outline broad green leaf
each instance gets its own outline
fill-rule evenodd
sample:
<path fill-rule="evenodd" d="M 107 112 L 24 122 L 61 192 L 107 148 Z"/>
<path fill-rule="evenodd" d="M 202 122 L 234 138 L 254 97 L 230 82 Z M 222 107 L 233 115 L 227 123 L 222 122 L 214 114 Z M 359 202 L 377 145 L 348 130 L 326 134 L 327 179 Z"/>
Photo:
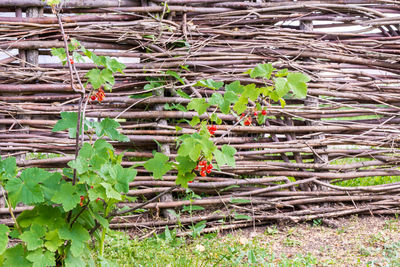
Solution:
<path fill-rule="evenodd" d="M 262 78 L 270 79 L 272 72 L 274 69 L 272 65 L 270 64 L 258 64 L 255 68 L 250 71 L 250 73 L 249 73 L 251 78 L 264 77 Z"/>
<path fill-rule="evenodd" d="M 260 93 L 260 92 L 259 88 L 256 88 L 256 86 L 253 82 L 253 84 L 249 84 L 244 87 L 244 91 L 241 96 L 242 97 L 247 97 L 253 101 L 255 101 L 258 97 Z"/>
<path fill-rule="evenodd" d="M 45 180 L 42 182 L 42 186 L 44 197 L 46 200 L 50 200 L 54 195 L 58 193 L 59 189 L 61 184 L 60 184 L 62 177 L 61 173 L 55 172 Z M 64 180 L 61 182 L 65 182 Z"/>
<path fill-rule="evenodd" d="M 54 195 L 52 199 L 51 199 L 54 203 L 61 204 L 65 212 L 67 212 L 73 209 L 76 205 L 80 203 L 80 198 L 77 194 L 76 186 L 74 186 L 70 183 L 66 183 L 62 185 L 58 193 Z"/>
<path fill-rule="evenodd" d="M 184 140 L 178 150 L 178 155 L 183 156 L 189 156 L 193 161 L 197 161 L 201 153 L 202 148 L 198 141 L 194 138 L 193 137 L 189 137 L 185 139 Z"/>
<path fill-rule="evenodd" d="M 248 99 L 245 97 L 240 97 L 238 101 L 237 101 L 233 107 L 233 109 L 237 114 L 241 114 L 247 109 Z"/>
<path fill-rule="evenodd" d="M 116 59 L 107 57 L 106 63 L 107 65 L 106 67 L 112 71 L 113 73 L 117 71 L 123 74 L 123 71 L 126 67 L 126 65 L 120 62 Z"/>
<path fill-rule="evenodd" d="M 193 127 L 200 123 L 200 118 L 198 116 L 194 116 L 190 122 L 189 124 Z"/>
<path fill-rule="evenodd" d="M 224 102 L 224 97 L 219 93 L 213 93 L 211 98 L 209 99 L 209 103 L 210 105 L 221 106 Z"/>
<path fill-rule="evenodd" d="M 94 150 L 92 146 L 88 143 L 84 143 L 79 151 L 78 156 L 86 159 L 90 159 L 93 155 L 94 154 Z"/>
<path fill-rule="evenodd" d="M 11 179 L 15 177 L 17 173 L 16 157 L 8 157 L 2 161 L 0 160 L 0 180 L 3 180 L 4 178 L 9 179 Z"/>
<path fill-rule="evenodd" d="M 40 184 L 52 175 L 52 174 L 42 169 L 38 168 L 29 168 L 22 171 L 20 178 L 15 178 L 8 181 L 6 185 L 6 189 L 9 193 L 9 197 L 14 208 L 18 203 L 23 203 L 29 205 L 40 202 L 44 201 L 44 196 L 43 191 Z"/>
<path fill-rule="evenodd" d="M 274 79 L 275 84 L 276 92 L 278 96 L 280 98 L 286 95 L 290 90 L 289 86 L 286 79 L 281 77 Z"/>
<path fill-rule="evenodd" d="M 6 250 L 8 242 L 9 241 L 8 234 L 10 231 L 9 227 L 3 224 L 0 224 L 0 256 Z"/>
<path fill-rule="evenodd" d="M 153 158 L 147 161 L 146 162 L 143 166 L 145 167 L 145 169 L 153 173 L 153 177 L 156 179 L 161 179 L 163 175 L 167 173 L 168 171 L 172 169 L 172 163 L 168 163 L 169 157 L 161 153 L 156 153 Z"/>
<path fill-rule="evenodd" d="M 217 82 L 212 79 L 209 79 L 205 80 L 201 80 L 197 82 L 194 86 L 197 86 L 209 88 L 213 90 L 217 90 L 222 87 L 223 87 L 224 83 L 225 82 Z"/>
<path fill-rule="evenodd" d="M 218 165 L 221 166 L 225 165 L 225 164 L 232 167 L 235 167 L 235 163 L 234 154 L 236 153 L 236 149 L 234 147 L 227 145 L 223 145 L 221 149 L 221 150 L 216 149 L 214 152 L 215 160 L 216 160 Z"/>
<path fill-rule="evenodd" d="M 277 77 L 284 77 L 288 75 L 288 69 L 286 68 L 284 69 L 283 69 L 279 71 L 274 75 Z"/>
<path fill-rule="evenodd" d="M 89 169 L 89 162 L 85 159 L 81 157 L 78 156 L 76 160 L 73 160 L 67 163 L 67 165 L 73 169 L 76 169 L 78 174 L 82 174 L 88 171 Z"/>
<path fill-rule="evenodd" d="M 205 99 L 201 98 L 196 98 L 191 100 L 187 107 L 188 110 L 195 110 L 200 115 L 204 114 L 207 110 L 207 109 L 210 105 L 211 104 L 207 103 Z"/>
<path fill-rule="evenodd" d="M 15 246 L 6 250 L 4 254 L 4 261 L 3 266 L 18 267 L 31 267 L 32 265 L 26 258 L 26 252 L 22 244 L 19 244 Z"/>
<path fill-rule="evenodd" d="M 112 145 L 105 140 L 103 139 L 97 139 L 93 146 L 96 152 L 99 156 L 104 158 L 107 159 L 109 158 L 109 151 L 114 151 L 114 149 Z"/>
<path fill-rule="evenodd" d="M 31 262 L 33 263 L 32 267 L 56 266 L 55 256 L 54 252 L 46 251 L 41 250 L 43 249 L 37 249 L 36 251 L 30 252 L 26 258 Z"/>
<path fill-rule="evenodd" d="M 190 172 L 196 167 L 197 163 L 197 161 L 193 161 L 190 157 L 186 156 L 180 156 L 176 157 L 176 159 L 179 164 L 177 168 L 179 170 L 177 171 L 186 172 Z"/>
<path fill-rule="evenodd" d="M 105 188 L 106 192 L 107 198 L 119 200 L 122 200 L 121 194 L 114 189 L 111 184 L 104 182 L 99 184 L 101 185 Z"/>
<path fill-rule="evenodd" d="M 310 78 L 306 75 L 301 73 L 295 72 L 297 73 L 289 73 L 287 76 L 288 85 L 293 92 L 296 97 L 301 98 L 305 98 L 307 95 L 307 85 L 306 83 L 310 81 Z"/>
<path fill-rule="evenodd" d="M 43 243 L 42 236 L 43 238 L 46 232 L 46 227 L 42 226 L 35 223 L 33 224 L 32 224 L 29 231 L 25 231 L 24 233 L 20 235 L 20 239 L 26 243 L 27 245 L 27 249 L 30 250 L 35 250 L 43 245 Z"/>
<path fill-rule="evenodd" d="M 107 83 L 111 85 L 111 86 L 115 84 L 115 80 L 112 71 L 108 69 L 102 69 L 100 73 L 102 84 Z"/>
<path fill-rule="evenodd" d="M 109 137 L 112 141 L 113 140 L 124 142 L 128 142 L 129 138 L 126 136 L 118 132 L 117 128 L 119 128 L 120 124 L 116 121 L 107 117 L 100 122 L 100 129 L 99 134 L 96 130 L 96 135 L 101 136 L 105 135 Z"/>
<path fill-rule="evenodd" d="M 69 131 L 69 136 L 70 138 L 74 138 L 76 134 L 76 129 L 78 118 L 78 113 L 76 112 L 61 112 L 61 119 L 57 121 L 55 125 L 52 130 L 53 132 L 62 131 L 68 129 Z"/>
<path fill-rule="evenodd" d="M 72 226 L 71 230 L 68 226 L 59 229 L 59 237 L 62 239 L 71 241 L 71 245 L 70 250 L 72 254 L 74 257 L 78 257 L 83 254 L 86 244 L 86 243 L 90 238 L 90 236 L 87 230 L 81 225 L 77 223 L 76 223 Z"/>
<path fill-rule="evenodd" d="M 243 93 L 244 89 L 244 86 L 239 83 L 241 82 L 237 80 L 233 82 L 228 85 L 225 86 L 225 90 L 228 92 L 230 92 L 230 91 L 236 94 L 240 94 Z"/>
<path fill-rule="evenodd" d="M 118 165 L 113 168 L 116 170 L 116 175 L 115 180 L 116 178 L 117 183 L 114 188 L 120 192 L 127 193 L 129 190 L 129 182 L 133 181 L 136 176 L 137 172 L 135 169 L 129 168 L 123 168 L 122 166 Z"/>
<path fill-rule="evenodd" d="M 45 241 L 44 245 L 49 251 L 54 252 L 65 242 L 59 238 L 58 234 L 58 230 L 54 230 L 47 232 L 45 235 Z"/>
<path fill-rule="evenodd" d="M 101 70 L 96 68 L 94 69 L 92 69 L 84 76 L 88 78 L 88 82 L 92 85 L 93 89 L 98 89 L 103 85 L 103 81 L 101 75 Z"/>
<path fill-rule="evenodd" d="M 217 123 L 219 126 L 222 122 L 222 121 L 218 116 L 217 114 L 213 113 L 210 118 L 211 121 Z"/>
<path fill-rule="evenodd" d="M 182 187 L 187 188 L 188 186 L 188 181 L 192 181 L 196 176 L 197 175 L 191 172 L 178 172 L 177 178 L 175 182 L 177 185 L 181 185 Z"/>
<path fill-rule="evenodd" d="M 65 49 L 63 48 L 52 48 L 51 50 L 51 54 L 54 56 L 58 57 L 63 64 L 64 65 L 66 61 L 67 55 L 66 57 Z"/>

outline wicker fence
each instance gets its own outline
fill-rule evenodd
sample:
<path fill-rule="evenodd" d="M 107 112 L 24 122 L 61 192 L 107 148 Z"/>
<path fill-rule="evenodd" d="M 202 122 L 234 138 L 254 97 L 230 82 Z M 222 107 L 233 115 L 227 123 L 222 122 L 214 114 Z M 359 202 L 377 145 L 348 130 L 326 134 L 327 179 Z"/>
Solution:
<path fill-rule="evenodd" d="M 222 209 L 223 213 L 194 217 L 185 223 L 207 219 L 210 231 L 220 224 L 220 218 L 232 218 L 222 227 L 233 228 L 285 219 L 297 221 L 359 213 L 388 214 L 398 213 L 400 184 L 396 183 L 378 186 L 346 188 L 332 185 L 327 182 L 389 175 L 394 182 L 400 174 L 398 167 L 400 82 L 400 4 L 395 1 L 301 1 L 171 0 L 167 1 L 105 0 L 70 0 L 63 6 L 63 23 L 67 35 L 77 39 L 98 54 L 117 57 L 127 63 L 125 74 L 116 75 L 116 85 L 102 103 L 92 102 L 87 109 L 87 116 L 95 118 L 116 117 L 123 119 L 121 131 L 131 139 L 130 143 L 114 143 L 118 150 L 126 150 L 124 164 L 128 166 L 151 157 L 152 151 L 158 149 L 157 141 L 175 157 L 176 124 L 183 128 L 181 134 L 192 131 L 182 119 L 190 119 L 195 113 L 164 109 L 165 104 L 184 104 L 189 101 L 176 94 L 177 88 L 196 97 L 210 96 L 212 91 L 192 86 L 196 81 L 207 78 L 227 82 L 238 80 L 242 83 L 259 82 L 248 78 L 243 72 L 259 63 L 269 62 L 278 68 L 286 68 L 308 74 L 311 78 L 307 100 L 288 99 L 285 109 L 273 103 L 268 108 L 268 120 L 264 126 L 236 126 L 218 144 L 232 144 L 237 150 L 237 168 L 225 167 L 211 176 L 198 179 L 189 186 L 195 193 L 207 193 L 207 197 L 195 201 L 170 199 L 147 205 L 148 209 L 178 208 L 190 204 Z M 41 0 L 2 0 L 0 4 L 0 11 L 7 16 L 0 17 L 0 51 L 3 57 L 0 61 L 0 149 L 2 158 L 10 155 L 19 156 L 18 166 L 62 167 L 73 158 L 75 141 L 64 134 L 50 132 L 61 111 L 76 111 L 79 97 L 70 87 L 68 69 L 61 64 L 49 61 L 50 48 L 63 46 L 57 19 Z M 175 174 L 171 173 L 162 181 L 154 181 L 144 169 L 138 168 L 139 175 L 131 185 L 131 195 L 148 197 L 164 191 L 174 184 Z M 114 227 L 163 226 L 177 221 L 146 221 L 148 214 L 123 217 Z M 232 115 L 221 115 L 223 122 L 216 133 L 216 139 L 238 120 Z M 164 80 L 164 90 L 147 91 L 143 87 L 153 78 Z M 28 152 L 59 153 L 61 157 L 37 159 L 21 156 Z M 165 75 L 166 70 L 176 70 L 185 81 L 184 85 Z M 81 63 L 76 65 L 82 77 L 93 65 Z M 235 213 L 251 215 L 252 221 L 235 220 Z M 177 188 L 173 192 L 174 197 L 185 190 Z M 149 92 L 153 92 L 153 97 L 142 97 Z M 247 199 L 237 203 L 233 198 Z"/>

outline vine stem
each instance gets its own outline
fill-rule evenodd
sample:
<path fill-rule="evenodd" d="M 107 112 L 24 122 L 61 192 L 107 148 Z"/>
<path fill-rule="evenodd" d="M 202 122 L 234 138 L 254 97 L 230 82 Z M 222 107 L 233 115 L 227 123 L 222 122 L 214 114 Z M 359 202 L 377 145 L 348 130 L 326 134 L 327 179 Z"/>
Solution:
<path fill-rule="evenodd" d="M 82 109 L 83 102 L 85 97 L 85 90 L 81 82 L 78 74 L 76 70 L 73 66 L 69 52 L 67 40 L 68 39 L 65 33 L 61 17 L 58 9 L 55 13 L 57 17 L 59 26 L 61 31 L 67 60 L 67 63 L 69 68 L 71 88 L 75 91 L 80 93 L 80 98 L 78 108 L 78 114 L 76 132 L 75 141 L 76 139 L 75 146 L 75 159 L 77 158 L 80 145 L 80 136 L 81 124 L 83 120 Z M 77 90 L 74 85 L 74 73 L 75 73 L 79 84 L 81 88 Z M 73 175 L 73 179 L 72 184 L 74 185 L 76 182 L 76 171 L 74 168 Z"/>
<path fill-rule="evenodd" d="M 11 204 L 8 199 L 5 191 L 3 188 L 3 186 L 0 186 L 0 187 L 2 191 L 3 196 L 7 204 L 8 208 L 8 209 L 15 224 L 16 228 L 17 228 L 19 233 L 22 234 L 22 230 L 18 223 L 14 214 L 12 208 Z"/>

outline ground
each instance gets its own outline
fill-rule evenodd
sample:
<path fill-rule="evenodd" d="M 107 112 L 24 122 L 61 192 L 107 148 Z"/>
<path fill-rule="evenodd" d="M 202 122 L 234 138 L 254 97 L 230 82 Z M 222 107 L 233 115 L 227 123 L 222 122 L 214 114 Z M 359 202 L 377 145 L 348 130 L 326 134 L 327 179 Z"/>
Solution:
<path fill-rule="evenodd" d="M 400 219 L 393 217 L 353 217 L 337 219 L 335 223 L 340 226 L 336 229 L 322 226 L 320 221 L 314 221 L 310 224 L 284 225 L 271 225 L 263 227 L 249 228 L 229 232 L 211 234 L 194 238 L 176 238 L 172 230 L 161 235 L 140 241 L 136 238 L 129 238 L 128 234 L 111 233 L 108 239 L 107 253 L 106 257 L 117 262 L 122 266 L 280 266 L 400 266 Z"/>

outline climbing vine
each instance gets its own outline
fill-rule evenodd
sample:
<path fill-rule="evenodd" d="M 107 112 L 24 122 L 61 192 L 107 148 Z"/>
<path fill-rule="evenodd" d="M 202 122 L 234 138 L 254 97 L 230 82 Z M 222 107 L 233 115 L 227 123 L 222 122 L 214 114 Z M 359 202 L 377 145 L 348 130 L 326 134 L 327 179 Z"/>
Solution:
<path fill-rule="evenodd" d="M 47 170 L 39 168 L 18 169 L 14 156 L 0 161 L 0 184 L 4 189 L 3 194 L 14 222 L 13 228 L 0 224 L 0 263 L 5 266 L 80 266 L 95 265 L 96 261 L 107 262 L 103 257 L 105 236 L 112 218 L 125 212 L 118 209 L 117 203 L 136 200 L 127 196 L 130 182 L 134 180 L 138 170 L 132 167 L 126 168 L 121 165 L 124 154 L 117 154 L 110 141 L 130 142 L 129 138 L 118 131 L 121 125 L 115 120 L 108 118 L 93 122 L 86 119 L 83 103 L 90 105 L 91 101 L 103 101 L 114 85 L 116 72 L 123 74 L 125 66 L 116 59 L 104 56 L 99 56 L 84 47 L 78 40 L 64 36 L 69 45 L 65 48 L 53 48 L 51 53 L 59 58 L 62 63 L 70 65 L 71 75 L 80 82 L 77 72 L 73 72 L 75 64 L 88 59 L 97 66 L 86 73 L 83 88 L 71 88 L 81 92 L 80 108 L 78 112 L 61 112 L 61 119 L 53 126 L 53 132 L 68 131 L 68 136 L 77 140 L 76 157 L 61 170 Z M 246 72 L 255 82 L 243 85 L 238 80 L 228 84 L 210 79 L 198 81 L 193 87 L 215 91 L 209 98 L 193 98 L 181 90 L 176 93 L 182 97 L 191 99 L 187 105 L 165 106 L 171 109 L 193 110 L 197 113 L 188 124 L 196 131 L 191 134 L 183 134 L 176 138 L 177 157 L 174 159 L 161 152 L 155 152 L 152 158 L 137 167 L 144 167 L 156 179 L 162 179 L 169 171 L 177 174 L 177 186 L 187 187 L 198 176 L 206 176 L 226 165 L 235 167 L 235 148 L 226 144 L 220 146 L 218 142 L 236 126 L 264 125 L 269 106 L 278 101 L 284 108 L 286 96 L 290 94 L 297 98 L 305 98 L 307 90 L 308 77 L 301 73 L 275 69 L 271 64 L 259 64 Z M 237 122 L 224 132 L 218 128 L 222 123 L 220 114 L 229 114 L 237 118 Z M 23 211 L 17 218 L 12 210 L 19 204 L 29 205 L 31 209 Z M 151 80 L 145 88 L 149 90 L 163 86 L 163 82 Z M 185 86 L 185 82 L 174 70 L 165 73 Z M 8 248 L 9 237 L 19 241 L 17 245 Z M 86 134 L 91 134 L 91 142 L 80 141 Z M 99 250 L 99 255 L 94 258 L 88 248 Z"/>

